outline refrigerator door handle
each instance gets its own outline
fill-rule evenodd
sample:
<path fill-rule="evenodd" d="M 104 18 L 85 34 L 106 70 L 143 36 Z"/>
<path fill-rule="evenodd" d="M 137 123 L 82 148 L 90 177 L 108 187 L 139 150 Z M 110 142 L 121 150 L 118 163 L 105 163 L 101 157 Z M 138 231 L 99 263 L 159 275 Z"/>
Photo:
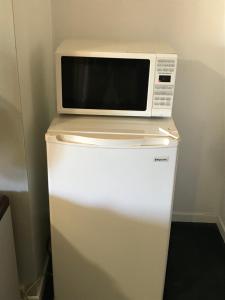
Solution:
<path fill-rule="evenodd" d="M 170 136 L 164 136 L 150 135 L 146 136 L 140 135 L 133 135 L 111 134 L 99 134 L 91 135 L 85 134 L 79 133 L 81 134 L 72 134 L 74 135 L 66 134 L 59 134 L 52 136 L 47 137 L 47 141 L 53 141 L 61 143 L 72 144 L 77 145 L 81 145 L 114 148 L 118 147 L 119 148 L 146 147 L 150 146 L 155 147 L 166 147 L 176 145 L 177 141 Z"/>

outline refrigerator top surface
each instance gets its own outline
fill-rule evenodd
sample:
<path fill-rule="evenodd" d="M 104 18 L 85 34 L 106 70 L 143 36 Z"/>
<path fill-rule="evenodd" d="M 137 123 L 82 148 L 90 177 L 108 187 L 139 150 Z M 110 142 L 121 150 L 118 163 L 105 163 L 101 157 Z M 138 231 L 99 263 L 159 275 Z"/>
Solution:
<path fill-rule="evenodd" d="M 52 122 L 46 134 L 57 134 L 61 133 L 74 134 L 80 133 L 97 134 L 123 134 L 127 135 L 160 136 L 171 136 L 175 138 L 173 139 L 179 140 L 179 134 L 172 118 L 147 118 L 125 117 L 91 116 L 80 116 L 62 115 L 58 115 Z"/>

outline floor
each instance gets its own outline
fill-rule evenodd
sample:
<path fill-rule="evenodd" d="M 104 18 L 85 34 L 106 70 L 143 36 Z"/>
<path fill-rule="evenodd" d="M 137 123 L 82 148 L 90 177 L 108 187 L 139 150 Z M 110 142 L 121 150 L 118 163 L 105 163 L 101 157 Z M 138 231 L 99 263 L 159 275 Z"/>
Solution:
<path fill-rule="evenodd" d="M 164 300 L 225 300 L 225 245 L 215 224 L 183 223 L 173 223 L 172 226 L 168 262 L 164 295 Z M 49 269 L 47 282 L 44 296 L 44 300 L 52 300 L 53 296 L 52 279 L 51 272 Z M 105 299 L 98 299 L 101 300 L 107 300 Z"/>
<path fill-rule="evenodd" d="M 171 234 L 169 256 L 167 270 L 166 281 L 164 293 L 164 300 L 225 300 L 225 245 L 215 224 L 181 223 L 173 223 Z"/>

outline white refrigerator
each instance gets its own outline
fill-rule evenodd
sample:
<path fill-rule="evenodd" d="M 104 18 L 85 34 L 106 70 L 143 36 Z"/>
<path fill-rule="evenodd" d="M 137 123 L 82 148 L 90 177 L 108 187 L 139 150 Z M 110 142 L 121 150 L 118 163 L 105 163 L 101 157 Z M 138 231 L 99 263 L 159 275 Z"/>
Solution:
<path fill-rule="evenodd" d="M 53 269 L 55 300 L 162 300 L 169 242 L 173 196 L 179 135 L 172 119 L 161 119 L 102 117 L 58 116 L 52 123 L 46 134 L 48 170 Z"/>

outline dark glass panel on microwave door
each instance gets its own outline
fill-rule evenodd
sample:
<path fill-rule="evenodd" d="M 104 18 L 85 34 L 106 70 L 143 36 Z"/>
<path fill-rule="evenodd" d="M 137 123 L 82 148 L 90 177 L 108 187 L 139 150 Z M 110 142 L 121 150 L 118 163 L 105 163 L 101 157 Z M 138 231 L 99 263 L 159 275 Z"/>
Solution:
<path fill-rule="evenodd" d="M 147 106 L 148 82 L 150 66 L 150 61 L 146 59 L 133 59 L 111 58 L 77 57 L 71 57 L 65 56 L 61 58 L 62 76 L 62 104 L 64 108 L 96 109 L 119 110 L 145 111 Z"/>

